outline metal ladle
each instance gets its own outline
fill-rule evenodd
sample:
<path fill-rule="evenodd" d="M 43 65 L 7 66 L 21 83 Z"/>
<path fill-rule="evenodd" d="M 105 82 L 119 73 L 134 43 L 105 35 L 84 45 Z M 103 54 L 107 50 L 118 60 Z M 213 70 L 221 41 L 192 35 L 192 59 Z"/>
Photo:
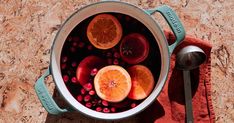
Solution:
<path fill-rule="evenodd" d="M 176 67 L 181 70 L 183 70 L 184 88 L 185 97 L 186 111 L 186 115 L 187 123 L 193 123 L 193 116 L 192 101 L 191 84 L 190 74 L 190 70 L 197 68 L 206 60 L 206 55 L 202 49 L 196 46 L 191 45 L 183 48 L 177 53 L 176 58 Z"/>

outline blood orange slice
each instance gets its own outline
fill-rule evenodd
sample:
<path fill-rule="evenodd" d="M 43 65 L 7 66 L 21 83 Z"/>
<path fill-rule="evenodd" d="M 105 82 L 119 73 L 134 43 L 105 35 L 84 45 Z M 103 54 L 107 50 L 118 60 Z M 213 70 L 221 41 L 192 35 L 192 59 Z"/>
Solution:
<path fill-rule="evenodd" d="M 131 77 L 132 83 L 132 85 L 130 93 L 128 94 L 128 98 L 136 100 L 140 100 L 146 98 L 151 92 L 154 86 L 154 79 L 152 74 L 150 70 L 146 67 L 142 65 L 135 65 L 129 68 L 128 67 L 128 71 Z"/>
<path fill-rule="evenodd" d="M 102 99 L 111 102 L 119 102 L 125 99 L 129 93 L 131 88 L 131 80 L 130 76 L 127 71 L 123 68 L 119 66 L 115 65 L 109 65 L 111 66 L 107 66 L 99 70 L 97 74 L 94 79 L 94 85 L 97 95 Z"/>
<path fill-rule="evenodd" d="M 108 49 L 114 47 L 120 40 L 122 36 L 122 27 L 120 23 L 117 19 L 117 18 L 110 14 L 100 14 L 96 16 L 95 16 L 91 22 L 89 24 L 87 30 L 87 36 L 92 45 L 99 49 Z"/>

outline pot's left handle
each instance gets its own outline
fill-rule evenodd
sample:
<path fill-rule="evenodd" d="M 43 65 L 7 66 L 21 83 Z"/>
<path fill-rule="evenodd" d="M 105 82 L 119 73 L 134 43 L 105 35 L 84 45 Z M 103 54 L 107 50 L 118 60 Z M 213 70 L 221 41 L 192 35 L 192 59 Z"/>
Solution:
<path fill-rule="evenodd" d="M 50 70 L 48 69 L 37 81 L 35 85 L 35 90 L 38 97 L 43 106 L 47 111 L 48 112 L 51 114 L 57 115 L 65 112 L 69 112 L 68 111 L 67 109 L 61 109 L 56 103 L 53 99 L 51 95 L 49 93 L 48 89 L 47 89 L 45 84 L 44 82 L 45 76 L 46 78 L 49 74 L 50 76 Z"/>
<path fill-rule="evenodd" d="M 154 9 L 151 9 L 145 11 L 150 15 L 151 15 L 156 12 L 159 12 L 164 18 L 167 22 L 174 34 L 176 38 L 176 41 L 172 44 L 169 46 L 170 55 L 172 53 L 176 46 L 182 42 L 185 36 L 185 30 L 183 26 L 175 12 L 168 6 L 167 5 L 163 5 L 158 7 Z"/>

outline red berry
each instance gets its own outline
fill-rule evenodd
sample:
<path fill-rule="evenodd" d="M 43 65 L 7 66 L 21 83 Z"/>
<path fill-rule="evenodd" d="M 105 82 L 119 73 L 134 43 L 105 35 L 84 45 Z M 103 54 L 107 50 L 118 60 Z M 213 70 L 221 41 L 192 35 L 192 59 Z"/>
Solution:
<path fill-rule="evenodd" d="M 92 88 L 92 84 L 90 83 L 88 83 L 83 86 L 86 91 L 90 91 Z"/>
<path fill-rule="evenodd" d="M 110 57 L 108 60 L 107 58 L 107 63 L 110 64 L 112 64 L 112 59 Z"/>
<path fill-rule="evenodd" d="M 76 62 L 72 62 L 72 67 L 76 67 L 77 65 L 77 63 Z"/>
<path fill-rule="evenodd" d="M 89 102 L 88 101 L 85 105 L 86 107 L 91 108 L 92 106 L 93 105 Z"/>
<path fill-rule="evenodd" d="M 109 113 L 111 111 L 107 108 L 103 108 L 103 112 L 105 113 Z"/>
<path fill-rule="evenodd" d="M 115 52 L 114 55 L 115 58 L 120 58 L 120 54 L 117 52 Z"/>
<path fill-rule="evenodd" d="M 90 95 L 86 95 L 84 98 L 85 103 L 86 102 L 90 101 L 91 97 Z"/>
<path fill-rule="evenodd" d="M 73 47 L 77 47 L 78 45 L 78 43 L 77 42 L 73 42 L 72 45 Z"/>
<path fill-rule="evenodd" d="M 61 69 L 64 70 L 65 69 L 67 65 L 65 63 L 61 65 Z"/>
<path fill-rule="evenodd" d="M 92 45 L 88 45 L 87 49 L 90 50 L 94 49 L 93 48 L 93 46 Z"/>
<path fill-rule="evenodd" d="M 101 107 L 97 107 L 96 110 L 97 111 L 99 112 L 103 110 L 102 109 Z"/>
<path fill-rule="evenodd" d="M 90 90 L 89 93 L 89 95 L 95 95 L 95 91 L 94 90 Z"/>
<path fill-rule="evenodd" d="M 114 107 L 112 107 L 111 110 L 111 112 L 116 112 L 116 108 Z"/>
<path fill-rule="evenodd" d="M 90 76 L 95 76 L 97 74 L 98 70 L 99 69 L 95 68 L 93 69 L 92 69 L 90 74 L 92 75 Z"/>
<path fill-rule="evenodd" d="M 136 107 L 136 103 L 132 103 L 131 105 L 131 109 L 132 108 Z"/>
<path fill-rule="evenodd" d="M 103 106 L 108 106 L 109 105 L 107 101 L 105 100 L 103 100 L 102 103 Z"/>
<path fill-rule="evenodd" d="M 63 58 L 62 56 L 62 63 L 64 63 L 68 61 L 68 57 L 64 56 Z"/>
<path fill-rule="evenodd" d="M 75 47 L 71 47 L 70 50 L 72 53 L 76 52 L 76 48 Z"/>
<path fill-rule="evenodd" d="M 114 59 L 113 63 L 114 65 L 118 65 L 119 63 L 118 59 Z"/>
<path fill-rule="evenodd" d="M 111 52 L 107 52 L 106 56 L 109 57 L 113 56 L 112 55 L 112 53 Z"/>
<path fill-rule="evenodd" d="M 81 101 L 82 103 L 83 97 L 82 95 L 78 95 L 77 98 L 77 99 L 80 103 Z"/>
<path fill-rule="evenodd" d="M 64 75 L 63 78 L 63 79 L 65 83 L 68 82 L 69 78 L 69 76 L 68 75 Z"/>
<path fill-rule="evenodd" d="M 76 83 L 77 83 L 77 78 L 76 77 L 72 77 L 71 82 Z"/>
<path fill-rule="evenodd" d="M 78 46 L 79 48 L 83 48 L 85 44 L 83 42 L 79 42 Z"/>
<path fill-rule="evenodd" d="M 87 92 L 86 91 L 83 87 L 81 90 L 81 94 L 83 95 Z"/>

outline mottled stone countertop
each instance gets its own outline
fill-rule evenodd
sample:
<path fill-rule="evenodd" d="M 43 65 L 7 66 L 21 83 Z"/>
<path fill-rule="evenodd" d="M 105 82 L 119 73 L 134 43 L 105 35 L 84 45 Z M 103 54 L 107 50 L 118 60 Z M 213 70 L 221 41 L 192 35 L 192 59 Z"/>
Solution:
<path fill-rule="evenodd" d="M 69 15 L 79 9 L 89 4 L 98 1 L 96 0 L 79 0 L 75 1 L 69 0 L 1 0 L 0 3 L 0 123 L 27 122 L 33 122 L 31 123 L 42 122 L 94 122 L 94 120 L 79 114 L 74 114 L 58 116 L 57 117 L 49 115 L 47 113 L 41 105 L 34 91 L 33 87 L 37 78 L 41 76 L 48 66 L 50 55 L 50 49 L 52 41 L 60 26 Z M 217 122 L 223 123 L 225 122 L 229 123 L 234 122 L 234 47 L 234 0 L 124 0 L 122 1 L 129 2 L 142 8 L 152 8 L 162 4 L 168 4 L 177 12 L 183 23 L 186 29 L 187 34 L 193 35 L 195 37 L 208 40 L 213 44 L 212 55 L 212 99 Z M 54 93 L 54 83 L 50 76 L 47 81 L 47 84 L 51 93 Z M 124 122 L 136 122 L 135 117 L 124 120 Z M 158 21 L 166 28 L 164 21 Z M 95 121 L 98 122 L 105 122 L 103 121 Z M 74 119 L 79 119 L 75 121 Z"/>

